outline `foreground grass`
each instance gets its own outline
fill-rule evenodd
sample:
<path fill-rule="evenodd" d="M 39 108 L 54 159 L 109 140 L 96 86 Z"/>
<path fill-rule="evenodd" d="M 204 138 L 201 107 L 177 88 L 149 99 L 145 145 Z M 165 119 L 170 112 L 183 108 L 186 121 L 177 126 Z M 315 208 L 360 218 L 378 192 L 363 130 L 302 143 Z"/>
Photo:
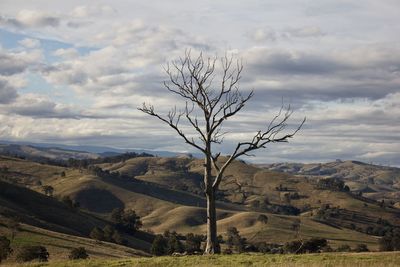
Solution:
<path fill-rule="evenodd" d="M 400 252 L 390 252 L 386 253 L 332 253 L 314 254 L 292 255 L 273 255 L 251 254 L 227 255 L 205 256 L 193 256 L 171 257 L 171 256 L 147 258 L 129 258 L 114 260 L 103 260 L 99 259 L 76 261 L 55 261 L 48 263 L 35 263 L 24 265 L 33 267 L 46 266 L 66 267 L 83 266 L 89 267 L 92 266 L 106 266 L 110 267 L 125 266 L 134 266 L 141 267 L 152 266 L 159 267 L 200 266 L 227 266 L 231 267 L 242 266 L 303 266 L 311 267 L 318 266 L 330 266 L 334 267 L 341 266 L 349 266 L 353 267 L 366 266 L 384 266 L 386 267 L 399 266 L 400 262 Z"/>

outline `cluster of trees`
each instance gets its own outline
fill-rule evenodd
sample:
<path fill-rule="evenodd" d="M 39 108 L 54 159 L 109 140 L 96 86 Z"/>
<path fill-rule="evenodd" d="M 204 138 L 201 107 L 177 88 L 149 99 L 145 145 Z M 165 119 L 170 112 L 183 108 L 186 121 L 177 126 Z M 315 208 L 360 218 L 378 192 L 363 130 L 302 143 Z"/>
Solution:
<path fill-rule="evenodd" d="M 369 250 L 366 244 L 358 244 L 353 250 L 349 245 L 345 244 L 340 246 L 333 250 L 328 244 L 327 240 L 324 238 L 310 238 L 312 239 L 301 240 L 297 240 L 291 241 L 286 243 L 282 246 L 275 244 L 268 244 L 262 243 L 258 245 L 259 252 L 276 254 L 278 253 L 282 254 L 285 253 L 292 254 L 290 253 L 298 254 L 309 253 L 332 252 L 365 252 L 369 251 Z"/>
<path fill-rule="evenodd" d="M 180 253 L 195 254 L 201 252 L 201 243 L 205 240 L 205 236 L 201 235 L 197 235 L 190 233 L 185 236 L 180 235 L 175 232 L 166 231 L 163 235 L 160 234 L 155 237 L 151 247 L 151 253 L 158 256 L 163 255 L 170 255 L 174 253 Z M 184 242 L 181 241 L 184 240 Z"/>
<path fill-rule="evenodd" d="M 379 243 L 381 252 L 382 251 L 399 251 L 400 249 L 400 229 L 398 228 L 394 228 L 389 231 L 381 238 Z"/>
<path fill-rule="evenodd" d="M 19 249 L 18 253 L 16 257 L 17 261 L 26 262 L 30 261 L 37 260 L 41 262 L 45 262 L 48 261 L 49 255 L 48 251 L 47 251 L 46 247 L 37 245 L 33 246 L 25 246 L 20 249 Z"/>
<path fill-rule="evenodd" d="M 90 237 L 98 241 L 104 241 L 111 242 L 119 244 L 126 244 L 127 242 L 122 236 L 120 232 L 110 225 L 106 225 L 104 228 L 94 227 L 90 233 Z"/>
<path fill-rule="evenodd" d="M 236 227 L 229 227 L 227 230 L 227 235 L 226 244 L 228 247 L 224 252 L 227 254 L 233 253 L 231 252 L 235 251 L 239 253 L 240 253 L 244 252 L 246 248 L 247 242 L 246 238 L 242 237 Z"/>
<path fill-rule="evenodd" d="M 27 262 L 35 260 L 41 262 L 47 262 L 50 256 L 48 251 L 46 247 L 39 245 L 27 245 L 19 248 L 15 250 L 16 254 L 15 257 L 16 261 L 21 262 Z M 4 236 L 0 236 L 0 263 L 8 258 L 15 251 L 11 247 L 11 242 L 8 238 Z M 90 257 L 84 247 L 77 247 L 79 248 L 74 248 L 70 251 L 69 255 L 69 259 L 73 260 L 78 259 L 86 259 Z"/>
<path fill-rule="evenodd" d="M 124 239 L 121 232 L 133 235 L 142 227 L 142 223 L 139 217 L 134 210 L 125 210 L 121 208 L 115 208 L 111 213 L 111 220 L 114 225 L 106 225 L 104 228 L 94 227 L 91 232 L 90 235 L 91 238 L 96 240 L 101 241 L 113 242 L 119 244 L 127 244 L 127 240 Z"/>
<path fill-rule="evenodd" d="M 326 178 L 322 179 L 319 179 L 316 186 L 318 188 L 316 189 L 329 190 L 336 191 L 349 192 L 350 190 L 350 188 L 346 185 L 345 185 L 344 181 L 338 178 Z"/>
<path fill-rule="evenodd" d="M 347 210 L 336 207 L 332 207 L 328 204 L 324 204 L 316 211 L 315 216 L 318 220 L 323 220 L 332 224 L 336 224 L 345 227 L 347 227 L 353 230 L 370 235 L 379 236 L 383 236 L 389 234 L 393 231 L 394 227 L 390 222 L 382 218 L 378 218 L 375 224 L 368 222 L 369 225 L 365 226 L 361 226 L 354 223 L 362 220 L 362 217 L 358 214 L 352 211 Z M 352 223 L 348 223 L 349 220 Z"/>
<path fill-rule="evenodd" d="M 297 254 L 306 253 L 312 253 L 321 252 L 325 249 L 327 248 L 328 244 L 326 239 L 322 238 L 311 238 L 313 239 L 305 240 L 297 240 L 285 243 L 285 244 L 282 249 L 286 253 L 293 253 Z"/>
<path fill-rule="evenodd" d="M 130 209 L 126 210 L 125 210 L 121 208 L 115 208 L 111 213 L 111 219 L 117 229 L 128 233 L 133 234 L 139 229 L 142 227 L 142 223 L 139 216 L 137 215 L 135 211 Z"/>

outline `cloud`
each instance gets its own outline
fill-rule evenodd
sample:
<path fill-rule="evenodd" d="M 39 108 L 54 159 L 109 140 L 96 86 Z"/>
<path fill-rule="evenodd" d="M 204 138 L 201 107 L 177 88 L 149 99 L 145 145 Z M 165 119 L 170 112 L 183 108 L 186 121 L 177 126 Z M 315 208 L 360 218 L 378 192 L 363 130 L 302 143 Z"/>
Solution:
<path fill-rule="evenodd" d="M 400 90 L 400 74 L 399 70 L 400 62 L 399 50 L 382 46 L 371 46 L 345 50 L 337 50 L 329 54 L 318 51 L 305 51 L 278 49 L 256 48 L 245 51 L 242 55 L 246 64 L 242 84 L 246 88 L 254 88 L 258 96 L 279 104 L 282 97 L 292 100 L 302 105 L 309 101 L 332 101 L 348 99 L 381 99 Z"/>
<path fill-rule="evenodd" d="M 22 40 L 18 42 L 18 43 L 27 48 L 36 48 L 40 47 L 41 43 L 40 44 L 40 40 L 36 39 L 28 38 L 26 38 Z"/>
<path fill-rule="evenodd" d="M 289 37 L 305 38 L 312 37 L 319 37 L 324 35 L 320 27 L 316 26 L 304 26 L 306 27 L 294 28 L 289 28 L 287 31 L 287 35 L 288 33 Z"/>
<path fill-rule="evenodd" d="M 60 24 L 60 18 L 38 10 L 31 10 L 23 9 L 18 12 L 14 18 L 9 18 L 2 16 L 0 18 L 0 23 L 10 26 L 21 28 L 25 27 L 27 28 L 54 27 L 58 27 Z"/>
<path fill-rule="evenodd" d="M 16 88 L 9 84 L 8 81 L 0 78 L 0 104 L 7 104 L 13 101 L 17 98 L 18 94 L 17 93 Z"/>
<path fill-rule="evenodd" d="M 56 103 L 43 96 L 35 94 L 25 94 L 20 96 L 13 102 L 9 105 L 2 108 L 5 112 L 33 118 L 57 118 L 62 119 L 69 118 L 76 119 L 80 117 L 79 113 L 75 112 L 71 106 L 63 104 Z"/>
<path fill-rule="evenodd" d="M 8 51 L 0 50 L 0 76 L 1 85 L 0 138 L 31 138 L 35 140 L 113 145 L 123 147 L 163 148 L 182 150 L 182 143 L 169 128 L 135 110 L 143 102 L 151 102 L 163 114 L 173 105 L 185 105 L 177 97 L 168 93 L 161 84 L 166 78 L 161 65 L 184 54 L 184 49 L 201 50 L 207 55 L 223 54 L 225 50 L 234 51 L 237 57 L 243 59 L 244 69 L 240 87 L 245 92 L 255 89 L 255 96 L 238 116 L 226 123 L 227 130 L 231 132 L 221 150 L 228 154 L 235 142 L 244 140 L 270 120 L 282 103 L 291 104 L 295 111 L 290 126 L 295 126 L 305 115 L 309 120 L 290 145 L 273 146 L 253 160 L 266 161 L 319 161 L 339 158 L 370 159 L 378 160 L 380 156 L 387 162 L 399 162 L 399 128 L 400 50 L 393 45 L 399 43 L 399 37 L 393 33 L 399 31 L 399 18 L 396 12 L 397 1 L 381 3 L 370 1 L 354 4 L 347 1 L 303 1 L 298 5 L 265 2 L 253 4 L 235 2 L 228 5 L 209 1 L 196 3 L 196 14 L 193 13 L 193 3 L 161 3 L 153 4 L 105 0 L 104 6 L 73 2 L 41 5 L 6 0 L 0 19 L 3 29 L 21 34 L 23 40 Z M 46 39 L 59 41 L 64 44 L 47 45 Z M 27 79 L 27 86 L 21 86 L 17 79 Z M 11 39 L 0 45 L 8 48 Z M 44 49 L 43 56 L 37 48 Z M 178 8 L 181 15 L 175 16 Z"/>
<path fill-rule="evenodd" d="M 22 51 L 24 52 L 11 52 L 5 51 L 0 50 L 0 75 L 8 76 L 13 75 L 24 72 L 30 66 L 38 63 L 42 60 L 43 56 L 40 50 L 35 50 L 28 52 Z"/>
<path fill-rule="evenodd" d="M 79 6 L 75 7 L 71 13 L 71 16 L 77 18 L 85 18 L 95 16 L 107 16 L 114 15 L 118 12 L 114 8 L 108 5 L 94 5 L 92 6 Z"/>
<path fill-rule="evenodd" d="M 79 56 L 79 52 L 74 48 L 70 48 L 64 49 L 65 48 L 60 48 L 53 52 L 53 55 L 60 57 L 64 59 L 73 59 L 78 57 Z"/>
<path fill-rule="evenodd" d="M 292 42 L 294 39 L 309 38 L 323 37 L 325 34 L 319 26 L 304 26 L 302 27 L 289 27 L 285 29 L 277 30 L 271 27 L 265 27 L 256 29 L 248 35 L 251 39 L 258 43 L 269 43 L 278 41 L 282 42 L 283 41 L 288 41 Z"/>

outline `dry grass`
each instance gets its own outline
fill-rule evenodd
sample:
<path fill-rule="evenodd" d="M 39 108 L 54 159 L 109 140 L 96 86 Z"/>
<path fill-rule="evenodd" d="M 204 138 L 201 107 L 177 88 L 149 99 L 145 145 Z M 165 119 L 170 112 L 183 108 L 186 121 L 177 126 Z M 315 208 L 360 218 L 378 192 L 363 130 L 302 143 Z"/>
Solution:
<path fill-rule="evenodd" d="M 369 266 L 384 267 L 392 267 L 397 266 L 400 259 L 400 253 L 396 252 L 392 253 L 333 253 L 315 254 L 293 255 L 273 255 L 251 254 L 227 255 L 205 256 L 162 257 L 146 258 L 131 258 L 112 260 L 100 260 L 70 261 L 58 261 L 42 264 L 32 263 L 23 266 L 43 266 L 66 267 L 81 266 L 85 267 L 98 266 L 118 266 L 147 267 L 147 266 L 158 267 L 202 266 L 200 267 L 217 266 L 227 266 L 231 267 L 236 266 L 274 266 L 284 267 L 288 266 L 315 267 L 319 266 L 340 267 L 365 267 Z"/>

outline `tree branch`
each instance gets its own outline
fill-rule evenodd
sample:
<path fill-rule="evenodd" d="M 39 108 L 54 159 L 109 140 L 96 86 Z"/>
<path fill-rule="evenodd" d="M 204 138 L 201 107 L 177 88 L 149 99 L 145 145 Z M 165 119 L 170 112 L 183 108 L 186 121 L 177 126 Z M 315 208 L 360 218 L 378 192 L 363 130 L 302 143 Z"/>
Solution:
<path fill-rule="evenodd" d="M 178 127 L 181 116 L 182 117 L 183 113 L 179 113 L 177 117 L 176 108 L 168 113 L 167 118 L 167 119 L 161 116 L 154 112 L 154 107 L 151 105 L 147 105 L 143 103 L 142 107 L 137 109 L 147 114 L 155 117 L 167 124 L 177 132 L 185 141 L 187 143 L 204 153 L 206 153 L 205 149 L 196 144 L 196 143 L 193 138 L 189 139 Z"/>

